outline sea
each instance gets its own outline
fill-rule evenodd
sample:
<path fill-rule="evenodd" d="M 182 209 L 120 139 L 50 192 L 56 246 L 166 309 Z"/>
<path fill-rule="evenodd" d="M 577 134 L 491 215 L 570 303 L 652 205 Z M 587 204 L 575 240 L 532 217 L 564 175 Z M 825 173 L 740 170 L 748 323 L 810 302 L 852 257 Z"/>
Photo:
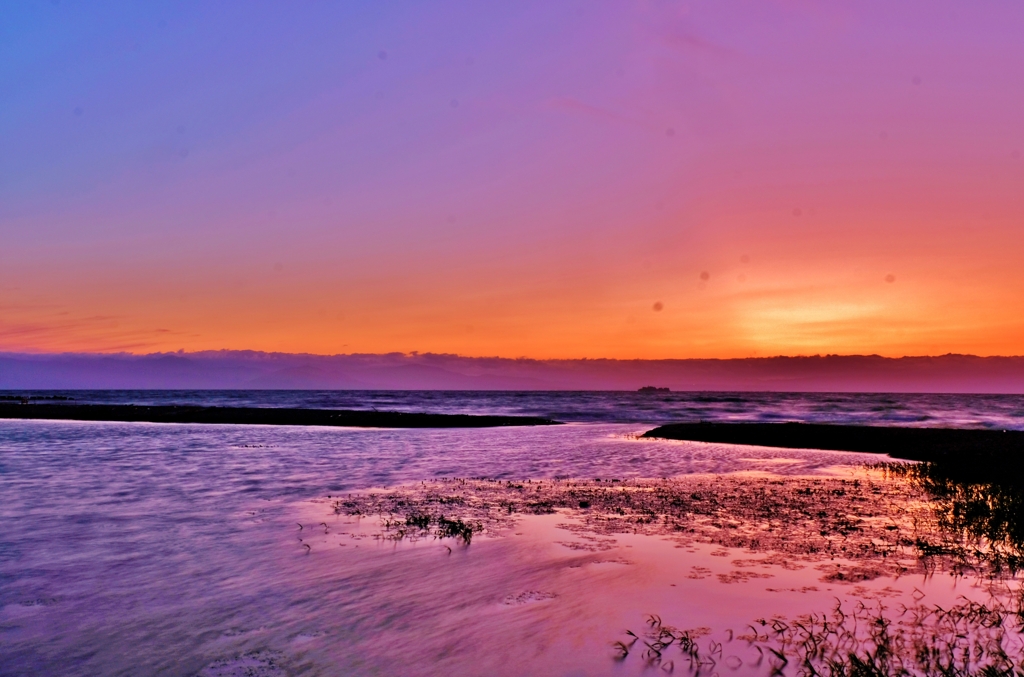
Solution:
<path fill-rule="evenodd" d="M 16 420 L 0 420 L 0 675 L 307 675 L 492 674 L 611 675 L 644 674 L 645 666 L 609 657 L 610 631 L 661 598 L 646 587 L 659 578 L 625 556 L 570 561 L 576 550 L 557 551 L 554 522 L 523 527 L 529 547 L 502 538 L 454 548 L 439 542 L 407 545 L 360 539 L 320 503 L 330 497 L 446 478 L 492 478 L 515 482 L 560 478 L 663 478 L 684 476 L 831 477 L 879 459 L 870 455 L 638 439 L 640 434 L 664 422 L 779 421 L 1024 430 L 1024 396 L 812 393 L 269 391 L 137 391 L 9 391 L 0 396 L 33 398 L 59 406 L 62 397 L 81 403 L 275 407 L 544 416 L 566 424 L 546 427 L 417 430 Z M 762 589 L 679 580 L 694 586 L 689 611 L 722 607 L 753 616 L 772 596 Z M 588 591 L 648 590 L 612 613 Z M 720 561 L 694 549 L 693 571 Z M 303 540 L 311 529 L 324 529 L 323 543 Z M 326 543 L 333 533 L 346 533 L 356 540 Z M 747 667 L 727 674 L 761 674 Z"/>
<path fill-rule="evenodd" d="M 238 407 L 268 407 L 540 416 L 568 423 L 657 424 L 672 422 L 783 422 L 834 423 L 965 428 L 1024 429 L 1024 395 L 839 393 L 713 392 L 490 391 L 272 390 L 52 390 L 44 391 L 0 391 L 0 397 L 61 398 L 69 398 L 77 404 L 192 405 Z"/>

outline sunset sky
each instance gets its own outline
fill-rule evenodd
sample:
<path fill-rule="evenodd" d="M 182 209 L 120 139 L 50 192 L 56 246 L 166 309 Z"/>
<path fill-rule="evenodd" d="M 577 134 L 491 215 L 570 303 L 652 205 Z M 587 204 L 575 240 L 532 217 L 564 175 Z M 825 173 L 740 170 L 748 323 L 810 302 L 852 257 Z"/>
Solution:
<path fill-rule="evenodd" d="M 875 353 L 892 356 L 948 353 L 1024 355 L 1024 3 L 1007 0 L 985 2 L 629 1 L 170 3 L 0 0 L 0 351 L 188 351 L 226 348 L 319 353 L 444 352 L 475 356 L 666 358 Z"/>

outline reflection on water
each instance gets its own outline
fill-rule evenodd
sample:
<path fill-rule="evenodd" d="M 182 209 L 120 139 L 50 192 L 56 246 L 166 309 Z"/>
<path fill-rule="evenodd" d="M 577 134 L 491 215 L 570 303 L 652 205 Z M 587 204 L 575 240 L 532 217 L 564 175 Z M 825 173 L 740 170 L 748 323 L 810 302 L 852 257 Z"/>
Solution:
<path fill-rule="evenodd" d="M 1008 565 L 993 579 L 981 565 L 948 577 L 941 552 L 924 568 L 918 541 L 941 546 L 933 527 L 1017 548 L 1019 512 L 1011 495 L 980 505 L 986 489 L 946 486 L 929 474 L 874 476 L 860 466 L 877 456 L 632 439 L 644 426 L 587 424 L 538 429 L 381 431 L 332 429 L 7 421 L 0 428 L 0 675 L 438 675 L 650 675 L 639 651 L 617 663 L 613 644 L 627 627 L 642 637 L 646 614 L 656 613 L 675 628 L 710 628 L 698 645 L 705 656 L 710 641 L 748 645 L 738 637 L 778 618 L 794 620 L 840 608 L 864 627 L 857 604 L 952 609 L 967 603 L 1010 609 L 1017 584 Z M 462 495 L 462 502 L 399 506 L 349 515 L 335 505 L 401 493 L 372 486 L 444 487 L 441 477 L 495 477 L 486 502 L 459 486 L 436 499 Z M 771 663 L 750 646 L 735 671 L 715 654 L 720 674 L 770 674 Z M 458 523 L 497 525 L 460 539 Z M 389 519 L 417 538 L 387 539 Z M 800 662 L 789 639 L 787 675 Z M 674 670 L 687 669 L 677 655 Z"/>
<path fill-rule="evenodd" d="M 704 475 L 655 480 L 643 479 L 546 480 L 515 482 L 507 480 L 440 480 L 348 496 L 330 501 L 334 514 L 380 516 L 382 538 L 398 540 L 410 537 L 460 535 L 467 530 L 498 535 L 513 528 L 522 515 L 564 514 L 580 523 L 563 529 L 586 533 L 596 540 L 625 533 L 663 537 L 688 548 L 696 542 L 777 554 L 772 563 L 814 562 L 833 580 L 865 579 L 924 570 L 919 566 L 917 540 L 938 531 L 928 502 L 904 479 L 888 479 L 878 471 L 851 468 L 844 477 L 782 477 L 762 474 Z M 453 532 L 450 524 L 460 524 L 463 531 Z M 842 568 L 844 562 L 858 562 L 853 567 Z"/>
<path fill-rule="evenodd" d="M 783 593 L 767 614 L 743 617 L 755 604 L 737 604 L 721 589 L 698 604 L 691 590 L 683 607 L 669 596 L 657 602 L 643 633 L 630 631 L 613 644 L 614 655 L 626 667 L 711 674 L 723 666 L 743 674 L 918 675 L 1013 674 L 1023 663 L 1021 588 L 1004 562 L 1019 555 L 1019 545 L 1004 538 L 997 545 L 982 541 L 986 534 L 1005 535 L 1004 512 L 963 509 L 962 498 L 977 501 L 985 489 L 954 482 L 933 467 L 894 465 L 850 471 L 847 477 L 695 476 L 663 480 L 570 480 L 534 481 L 455 480 L 425 483 L 339 498 L 329 502 L 336 514 L 377 517 L 375 537 L 388 541 L 429 538 L 433 524 L 458 520 L 488 535 L 518 530 L 535 515 L 558 515 L 557 528 L 569 533 L 550 538 L 555 544 L 638 566 L 661 562 L 663 581 L 676 580 L 687 566 L 686 578 Z M 623 597 L 610 603 L 622 610 L 630 607 L 631 588 L 604 583 Z M 828 612 L 815 611 L 813 600 L 823 592 L 835 594 Z M 803 586 L 785 587 L 776 580 L 799 572 Z M 660 551 L 647 541 L 656 536 L 682 552 Z M 686 617 L 698 626 L 668 626 L 661 618 Z M 968 514 L 973 522 L 951 522 L 948 516 Z M 729 558 L 731 570 L 711 562 L 714 557 Z M 701 547 L 711 544 L 720 548 L 709 553 Z"/>
<path fill-rule="evenodd" d="M 887 466 L 892 473 L 908 477 L 929 496 L 938 521 L 940 538 L 930 541 L 922 540 L 918 547 L 931 554 L 953 559 L 961 569 L 993 576 L 1018 574 L 1024 564 L 1024 484 L 1016 472 L 1008 472 L 1003 464 L 975 464 L 966 470 L 963 463 L 940 462 L 914 465 L 894 464 Z"/>
<path fill-rule="evenodd" d="M 683 666 L 689 673 L 712 673 L 725 666 L 732 671 L 756 666 L 763 674 L 813 676 L 1024 675 L 1024 593 L 1016 576 L 1021 567 L 1024 542 L 1024 488 L 1015 473 L 1006 471 L 1006 464 L 972 464 L 957 460 L 922 464 L 881 464 L 887 475 L 923 493 L 931 520 L 913 514 L 913 540 L 895 537 L 914 549 L 928 581 L 945 572 L 969 585 L 953 604 L 930 602 L 914 582 L 912 601 L 898 599 L 907 592 L 905 582 L 878 596 L 861 589 L 853 602 L 838 598 L 831 609 L 792 614 L 778 613 L 749 621 L 742 633 L 705 627 L 682 629 L 666 624 L 660 615 L 650 615 L 642 632 L 629 631 L 615 643 L 618 659 L 671 672 Z M 894 520 L 887 528 L 899 533 L 907 528 Z M 877 549 L 864 555 L 877 559 Z M 878 535 L 867 534 L 873 544 Z"/>
<path fill-rule="evenodd" d="M 712 633 L 706 628 L 681 630 L 664 623 L 659 615 L 649 615 L 642 635 L 628 631 L 625 638 L 615 643 L 620 661 L 636 653 L 645 666 L 672 672 L 681 666 L 691 673 L 712 672 L 724 666 L 734 671 L 746 665 L 763 669 L 763 674 L 842 677 L 851 676 L 905 677 L 918 676 L 1017 675 L 1024 664 L 1020 597 L 1009 603 L 998 597 L 984 602 L 963 598 L 947 608 L 915 602 L 911 606 L 837 602 L 830 611 L 800 615 L 791 619 L 781 615 L 753 620 L 742 632 Z"/>
<path fill-rule="evenodd" d="M 915 517 L 914 547 L 923 565 L 934 574 L 945 571 L 971 585 L 953 604 L 928 603 L 925 593 L 914 587 L 913 602 L 894 602 L 892 594 L 873 596 L 862 590 L 853 604 L 838 598 L 831 611 L 804 613 L 794 617 L 781 613 L 751 621 L 743 634 L 701 627 L 682 630 L 664 623 L 660 615 L 649 615 L 643 633 L 629 632 L 615 644 L 620 661 L 635 656 L 643 666 L 673 671 L 681 664 L 690 672 L 712 672 L 722 664 L 733 670 L 754 664 L 768 673 L 807 676 L 1024 675 L 1024 591 L 1015 577 L 1021 568 L 1024 539 L 1024 489 L 1017 474 L 1006 470 L 1015 464 L 969 463 L 956 459 L 944 462 L 920 464 L 882 464 L 888 475 L 909 481 L 929 498 L 927 507 L 934 519 L 926 529 Z"/>

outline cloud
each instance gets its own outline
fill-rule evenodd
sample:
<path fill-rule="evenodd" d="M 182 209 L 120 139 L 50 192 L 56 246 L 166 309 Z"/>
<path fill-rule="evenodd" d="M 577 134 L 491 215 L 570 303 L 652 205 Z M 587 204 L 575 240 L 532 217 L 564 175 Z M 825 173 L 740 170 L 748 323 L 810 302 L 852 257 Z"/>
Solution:
<path fill-rule="evenodd" d="M 158 347 L 171 336 L 184 336 L 185 332 L 171 330 L 164 328 L 147 329 L 126 327 L 130 324 L 130 318 L 111 315 L 95 315 L 78 318 L 68 318 L 66 312 L 56 312 L 33 318 L 23 318 L 18 320 L 0 319 L 0 350 L 28 350 L 34 352 L 77 350 L 108 352 L 150 350 Z"/>

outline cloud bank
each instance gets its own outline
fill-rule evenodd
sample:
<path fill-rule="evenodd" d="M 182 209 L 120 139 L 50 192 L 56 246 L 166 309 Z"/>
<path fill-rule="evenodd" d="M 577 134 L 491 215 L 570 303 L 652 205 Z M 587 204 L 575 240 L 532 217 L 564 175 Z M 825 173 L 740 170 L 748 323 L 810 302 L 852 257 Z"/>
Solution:
<path fill-rule="evenodd" d="M 875 392 L 1016 393 L 1024 393 L 1024 357 L 982 357 L 952 354 L 934 357 L 826 356 L 735 359 L 625 360 L 604 359 L 550 360 L 465 357 L 447 354 L 380 354 L 322 355 L 232 351 L 211 351 L 191 353 L 117 354 L 34 354 L 0 353 L 0 389 L 345 389 L 444 390 L 634 390 L 648 384 L 680 391 Z"/>

